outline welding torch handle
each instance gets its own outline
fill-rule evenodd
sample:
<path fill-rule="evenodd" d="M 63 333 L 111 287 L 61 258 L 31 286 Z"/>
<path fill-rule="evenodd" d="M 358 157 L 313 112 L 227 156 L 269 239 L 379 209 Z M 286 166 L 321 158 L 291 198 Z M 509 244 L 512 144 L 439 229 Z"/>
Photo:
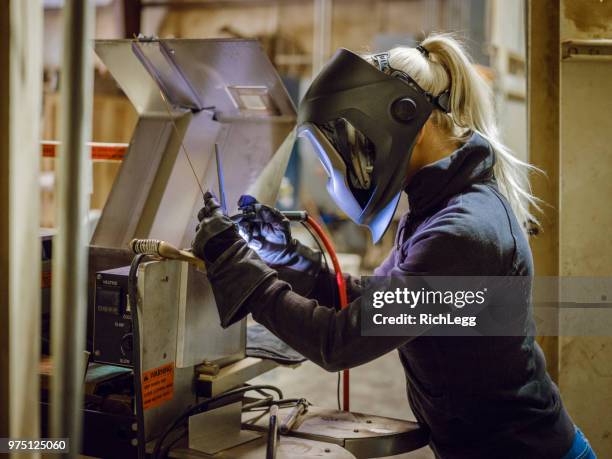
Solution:
<path fill-rule="evenodd" d="M 130 242 L 129 246 L 135 254 L 143 254 L 163 258 L 185 261 L 195 265 L 201 270 L 205 269 L 204 261 L 197 257 L 191 252 L 185 250 L 181 250 L 166 242 L 161 240 L 151 239 L 134 239 Z"/>
<path fill-rule="evenodd" d="M 289 220 L 293 222 L 306 222 L 309 216 L 307 211 L 281 211 L 281 214 Z M 229 218 L 235 222 L 240 221 L 246 217 L 255 217 L 255 212 L 250 212 L 246 212 L 240 213 L 234 215 Z M 259 204 L 255 205 L 255 211 L 259 210 L 258 208 Z"/>
<path fill-rule="evenodd" d="M 291 221 L 300 222 L 304 222 L 308 219 L 308 215 L 307 211 L 281 211 L 282 215 Z"/>

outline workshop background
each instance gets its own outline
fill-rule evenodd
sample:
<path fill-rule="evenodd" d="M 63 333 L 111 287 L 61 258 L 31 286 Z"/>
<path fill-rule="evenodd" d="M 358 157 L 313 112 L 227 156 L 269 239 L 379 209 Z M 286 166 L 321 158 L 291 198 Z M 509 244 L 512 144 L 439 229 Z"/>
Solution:
<path fill-rule="evenodd" d="M 546 173 L 531 177 L 535 194 L 544 201 L 542 227 L 531 236 L 537 275 L 564 276 L 612 276 L 612 104 L 609 97 L 612 87 L 612 2 L 601 0 L 239 0 L 162 1 L 96 0 L 95 38 L 125 38 L 141 34 L 169 38 L 257 38 L 282 78 L 296 105 L 311 80 L 337 47 L 345 47 L 355 51 L 381 51 L 399 44 L 414 45 L 430 31 L 452 31 L 463 39 L 493 90 L 503 141 L 521 158 L 530 161 Z M 14 235 L 23 225 L 38 219 L 42 228 L 54 228 L 56 189 L 54 151 L 49 141 L 60 141 L 60 73 L 62 57 L 62 0 L 4 0 L 0 12 L 0 201 L 1 304 L 0 317 L 0 437 L 38 437 L 38 350 L 33 331 L 39 327 L 40 300 L 32 286 L 39 284 L 36 256 L 39 246 L 30 243 L 38 234 Z M 540 339 L 547 358 L 549 371 L 560 388 L 566 407 L 602 458 L 612 457 L 612 339 L 605 337 L 548 337 Z M 285 209 L 305 209 L 325 224 L 348 272 L 369 273 L 389 250 L 395 231 L 389 231 L 380 245 L 372 246 L 366 231 L 347 220 L 325 194 L 325 175 L 316 158 L 297 144 L 279 193 L 278 205 Z M 352 371 L 352 410 L 400 418 L 411 418 L 405 394 L 403 370 L 395 352 Z M 95 58 L 92 142 L 129 143 L 138 115 L 103 64 Z M 301 395 L 322 406 L 336 406 L 336 376 L 308 363 L 296 369 L 279 368 L 256 379 L 280 386 L 288 397 Z M 89 210 L 92 227 L 104 206 L 122 159 L 97 157 L 92 163 L 93 185 Z M 37 54 L 42 56 L 41 81 L 25 74 L 23 64 L 33 65 Z M 433 453 L 425 447 L 406 458 L 433 458 Z M 47 148 L 27 142 L 35 130 Z M 575 47 L 589 47 L 590 53 L 575 52 Z M 43 37 L 41 50 L 35 43 Z"/>

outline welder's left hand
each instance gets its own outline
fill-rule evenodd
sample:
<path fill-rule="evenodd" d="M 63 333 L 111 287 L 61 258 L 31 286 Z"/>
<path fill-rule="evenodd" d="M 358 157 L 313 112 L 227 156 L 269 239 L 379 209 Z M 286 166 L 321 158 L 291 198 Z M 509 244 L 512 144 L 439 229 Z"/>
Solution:
<path fill-rule="evenodd" d="M 277 273 L 267 266 L 239 235 L 237 226 L 222 212 L 219 204 L 213 194 L 208 191 L 204 197 L 204 206 L 198 213 L 199 224 L 196 230 L 196 235 L 192 245 L 193 254 L 205 261 L 208 277 L 212 287 L 220 317 L 222 326 L 227 327 L 247 315 L 249 311 L 242 307 L 247 298 L 269 277 L 273 276 Z"/>
<path fill-rule="evenodd" d="M 199 223 L 196 229 L 196 236 L 192 244 L 193 253 L 198 257 L 202 259 L 208 264 L 213 262 L 236 241 L 240 238 L 236 225 L 223 213 L 217 200 L 211 192 L 207 191 L 204 196 L 204 207 L 199 211 L 197 216 Z"/>

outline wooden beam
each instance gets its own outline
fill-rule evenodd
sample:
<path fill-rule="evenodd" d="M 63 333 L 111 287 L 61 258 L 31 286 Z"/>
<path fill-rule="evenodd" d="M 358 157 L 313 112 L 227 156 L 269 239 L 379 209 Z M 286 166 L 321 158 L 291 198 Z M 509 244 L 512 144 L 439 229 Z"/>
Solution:
<path fill-rule="evenodd" d="M 124 14 L 124 29 L 126 38 L 132 38 L 138 35 L 141 31 L 141 20 L 142 4 L 141 0 L 123 0 Z"/>
<path fill-rule="evenodd" d="M 10 6 L 0 8 L 0 201 L 0 339 L 0 437 L 9 437 L 9 429 L 10 409 L 9 405 L 10 391 L 9 372 L 10 368 L 9 347 L 9 273 L 10 268 L 9 251 L 10 242 L 9 235 L 9 211 L 8 200 L 9 194 L 10 150 L 9 142 L 10 98 L 10 80 L 9 76 L 10 48 Z"/>
<path fill-rule="evenodd" d="M 543 212 L 540 216 L 541 227 L 530 241 L 534 259 L 536 276 L 559 276 L 559 161 L 559 62 L 560 58 L 559 33 L 559 0 L 528 0 L 528 18 L 527 43 L 528 65 L 528 137 L 529 161 L 546 174 L 535 174 L 532 178 L 533 191 L 543 202 Z M 545 353 L 549 372 L 553 380 L 557 381 L 559 360 L 558 337 L 540 337 L 539 342 Z"/>
<path fill-rule="evenodd" d="M 39 128 L 42 94 L 42 26 L 43 8 L 40 0 L 6 0 L 0 9 L 0 437 L 39 437 L 39 389 L 38 366 L 40 354 L 40 305 L 41 259 L 39 233 L 39 166 L 40 161 Z"/>

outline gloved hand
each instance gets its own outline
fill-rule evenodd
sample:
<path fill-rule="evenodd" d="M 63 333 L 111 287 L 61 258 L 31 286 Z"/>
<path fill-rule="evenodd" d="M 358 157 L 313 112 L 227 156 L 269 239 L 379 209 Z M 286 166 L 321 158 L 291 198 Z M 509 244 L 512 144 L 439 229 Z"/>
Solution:
<path fill-rule="evenodd" d="M 193 254 L 205 261 L 208 276 L 216 302 L 222 326 L 227 327 L 246 316 L 249 311 L 242 307 L 250 295 L 265 281 L 276 274 L 247 244 L 239 234 L 237 226 L 222 212 L 219 204 L 211 192 L 206 192 L 204 198 L 204 206 L 198 213 L 199 224 L 196 230 L 196 235 L 192 245 Z"/>
<path fill-rule="evenodd" d="M 207 265 L 212 263 L 240 237 L 236 225 L 227 217 L 223 213 L 220 206 L 213 193 L 207 191 L 204 196 L 204 207 L 199 211 L 197 216 L 199 223 L 196 228 L 196 236 L 192 244 L 192 249 L 194 254 L 205 261 Z M 215 239 L 214 243 L 208 244 L 212 239 Z"/>
<path fill-rule="evenodd" d="M 239 200 L 238 205 L 243 215 L 237 222 L 243 235 L 247 240 L 249 244 L 268 265 L 276 269 L 285 268 L 316 277 L 321 269 L 321 253 L 313 250 L 293 238 L 291 234 L 290 221 L 277 209 L 259 203 L 253 196 L 243 195 Z"/>

